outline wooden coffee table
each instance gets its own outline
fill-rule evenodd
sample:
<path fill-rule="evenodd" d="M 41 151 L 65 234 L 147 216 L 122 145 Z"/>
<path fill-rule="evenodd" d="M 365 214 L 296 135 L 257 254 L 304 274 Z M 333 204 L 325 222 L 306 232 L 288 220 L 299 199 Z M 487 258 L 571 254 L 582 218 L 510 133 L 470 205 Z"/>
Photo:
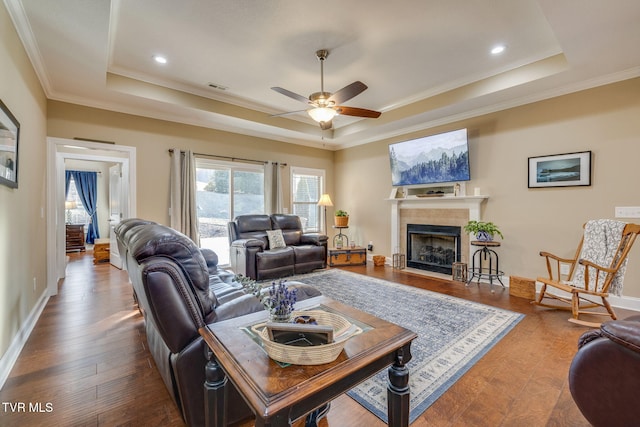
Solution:
<path fill-rule="evenodd" d="M 207 426 L 226 426 L 226 388 L 229 380 L 234 384 L 256 416 L 255 426 L 290 426 L 292 422 L 309 414 L 383 369 L 389 366 L 388 403 L 389 426 L 406 427 L 409 423 L 409 372 L 405 364 L 411 360 L 410 344 L 418 336 L 411 331 L 328 298 L 321 296 L 296 303 L 296 310 L 311 308 L 321 305 L 348 318 L 368 326 L 364 332 L 349 339 L 344 350 L 335 361 L 324 365 L 282 367 L 268 357 L 260 345 L 247 333 L 246 329 L 267 319 L 266 311 L 208 325 L 199 330 L 209 348 L 209 361 L 206 368 L 205 396 L 205 417 Z M 314 416 L 307 417 L 307 426 L 315 426 Z"/>

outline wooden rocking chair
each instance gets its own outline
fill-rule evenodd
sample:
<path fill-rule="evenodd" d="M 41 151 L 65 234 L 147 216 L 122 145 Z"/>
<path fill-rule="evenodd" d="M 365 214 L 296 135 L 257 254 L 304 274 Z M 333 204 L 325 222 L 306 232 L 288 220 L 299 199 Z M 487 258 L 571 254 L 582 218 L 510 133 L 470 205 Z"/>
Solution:
<path fill-rule="evenodd" d="M 539 295 L 532 303 L 539 306 L 573 311 L 570 322 L 592 327 L 599 327 L 600 323 L 589 322 L 579 319 L 579 314 L 587 314 L 609 316 L 615 321 L 616 316 L 607 299 L 610 292 L 616 295 L 621 294 L 628 253 L 640 231 L 640 225 L 624 223 L 612 220 L 593 220 L 584 224 L 585 232 L 572 259 L 562 258 L 547 252 L 540 252 L 541 257 L 545 257 L 549 277 L 537 277 L 542 286 Z M 556 295 L 547 291 L 548 286 L 555 288 L 570 295 L 564 296 Z M 553 299 L 565 305 L 547 304 L 543 299 Z M 607 312 L 584 310 L 602 306 Z M 568 274 L 562 274 L 560 268 L 565 265 L 569 266 Z M 601 302 L 592 300 L 600 297 Z"/>

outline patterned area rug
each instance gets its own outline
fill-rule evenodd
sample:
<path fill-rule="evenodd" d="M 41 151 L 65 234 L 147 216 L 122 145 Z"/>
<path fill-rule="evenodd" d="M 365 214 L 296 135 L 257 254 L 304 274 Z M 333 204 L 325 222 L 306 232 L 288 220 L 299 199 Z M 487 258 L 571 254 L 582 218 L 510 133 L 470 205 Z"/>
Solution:
<path fill-rule="evenodd" d="M 407 364 L 410 370 L 410 422 L 414 421 L 521 320 L 524 315 L 446 295 L 340 270 L 328 270 L 319 272 L 289 277 L 288 281 L 297 280 L 317 287 L 324 295 L 414 331 L 419 336 L 412 344 L 413 359 Z M 387 422 L 387 372 L 384 370 L 350 391 L 349 395 L 382 420 Z"/>

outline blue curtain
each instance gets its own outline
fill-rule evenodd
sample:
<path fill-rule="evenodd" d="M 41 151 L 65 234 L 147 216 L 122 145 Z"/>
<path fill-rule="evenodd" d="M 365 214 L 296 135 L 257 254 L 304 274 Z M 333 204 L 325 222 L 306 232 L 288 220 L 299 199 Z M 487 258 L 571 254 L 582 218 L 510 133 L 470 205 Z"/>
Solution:
<path fill-rule="evenodd" d="M 94 243 L 96 239 L 100 237 L 98 228 L 97 209 L 97 172 L 66 171 L 66 176 L 73 176 L 79 196 L 85 209 L 90 217 L 87 233 L 86 242 L 90 244 Z"/>
<path fill-rule="evenodd" d="M 65 202 L 68 196 L 69 189 L 71 177 L 71 171 L 67 170 L 65 172 Z"/>

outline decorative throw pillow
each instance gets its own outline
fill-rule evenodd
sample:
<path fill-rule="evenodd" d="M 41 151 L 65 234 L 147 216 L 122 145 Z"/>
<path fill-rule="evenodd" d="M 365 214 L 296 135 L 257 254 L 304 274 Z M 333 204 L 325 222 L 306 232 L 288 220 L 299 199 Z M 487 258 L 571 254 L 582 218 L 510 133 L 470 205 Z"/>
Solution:
<path fill-rule="evenodd" d="M 286 244 L 281 229 L 277 229 L 275 230 L 266 230 L 270 249 L 282 248 L 286 247 Z"/>

